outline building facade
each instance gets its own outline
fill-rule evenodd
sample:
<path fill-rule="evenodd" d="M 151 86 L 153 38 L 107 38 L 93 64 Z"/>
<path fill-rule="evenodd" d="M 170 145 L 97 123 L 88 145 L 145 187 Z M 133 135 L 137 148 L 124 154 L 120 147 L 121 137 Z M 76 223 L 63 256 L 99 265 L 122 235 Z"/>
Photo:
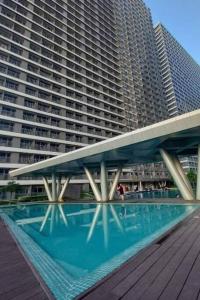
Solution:
<path fill-rule="evenodd" d="M 0 97 L 0 185 L 4 185 L 9 179 L 8 173 L 10 169 L 16 168 L 33 163 L 107 139 L 128 131 L 154 123 L 166 118 L 162 96 L 161 82 L 156 51 L 153 28 L 150 13 L 141 0 L 76 0 L 0 0 Z M 24 186 L 24 193 L 38 193 L 38 182 L 30 178 L 21 178 L 21 182 Z"/>
<path fill-rule="evenodd" d="M 168 31 L 162 24 L 158 24 L 155 28 L 155 32 L 156 42 L 159 57 L 161 74 L 164 90 L 165 98 L 168 111 L 170 117 L 173 117 L 200 108 L 200 67 L 194 60 L 186 51 Z M 197 161 L 196 157 L 185 157 L 181 160 L 184 168 L 186 172 L 197 169 Z"/>
<path fill-rule="evenodd" d="M 159 62 L 152 20 L 151 13 L 142 0 L 115 0 L 114 2 L 116 21 L 116 27 L 118 36 L 119 46 L 120 67 L 122 79 L 122 89 L 125 108 L 125 114 L 127 127 L 128 131 L 150 125 L 168 118 L 168 112 L 165 105 L 163 89 L 159 66 Z M 159 186 L 159 182 L 168 181 L 169 177 L 164 165 L 162 163 L 158 164 L 138 165 L 133 166 L 131 177 L 134 182 L 142 188 L 153 186 Z"/>
<path fill-rule="evenodd" d="M 119 46 L 120 67 L 122 79 L 123 93 L 128 130 L 131 130 L 149 125 L 166 119 L 168 116 L 163 98 L 163 90 L 159 68 L 159 63 L 152 20 L 150 11 L 146 6 L 142 0 L 115 0 L 114 2 L 116 21 L 116 27 L 118 36 Z"/>
<path fill-rule="evenodd" d="M 156 41 L 159 57 L 162 80 L 164 86 L 164 90 L 169 116 L 172 117 L 200 108 L 200 67 L 186 51 L 176 40 L 168 31 L 162 24 L 158 24 L 155 28 L 155 33 Z"/>

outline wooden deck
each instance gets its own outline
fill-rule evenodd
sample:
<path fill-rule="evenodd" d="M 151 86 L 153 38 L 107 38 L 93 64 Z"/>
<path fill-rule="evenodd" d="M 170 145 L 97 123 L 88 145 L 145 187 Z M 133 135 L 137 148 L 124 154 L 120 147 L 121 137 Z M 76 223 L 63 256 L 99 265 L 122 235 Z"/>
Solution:
<path fill-rule="evenodd" d="M 158 299 L 165 300 L 172 300 L 176 299 L 183 300 L 192 300 L 196 299 L 200 300 L 200 210 L 198 210 L 182 222 L 177 225 L 125 263 L 119 268 L 104 278 L 75 299 L 82 300 L 134 300 L 138 299 L 147 300 L 154 300 Z M 0 218 L 0 299 L 5 300 L 41 300 L 54 299 L 46 286 L 39 276 L 27 261 L 8 230 Z"/>
<path fill-rule="evenodd" d="M 27 261 L 11 235 L 3 221 L 0 218 L 0 299 L 5 300 L 26 300 L 48 300 L 53 298 L 45 285 Z"/>
<path fill-rule="evenodd" d="M 183 300 L 192 300 L 196 299 L 200 300 L 200 209 L 184 221 L 179 224 L 172 230 L 165 234 L 135 256 L 129 260 L 118 269 L 114 271 L 77 298 L 79 300 L 134 300 L 138 299 L 145 300 L 154 300 L 158 299 L 165 300 L 172 300 L 176 299 Z"/>

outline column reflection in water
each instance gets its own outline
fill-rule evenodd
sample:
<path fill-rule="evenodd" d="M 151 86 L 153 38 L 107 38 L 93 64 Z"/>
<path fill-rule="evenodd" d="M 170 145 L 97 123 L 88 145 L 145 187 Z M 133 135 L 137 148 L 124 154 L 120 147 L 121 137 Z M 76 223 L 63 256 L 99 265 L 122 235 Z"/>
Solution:
<path fill-rule="evenodd" d="M 194 206 L 183 205 L 137 204 L 92 204 L 86 203 L 84 204 L 60 204 L 36 205 L 26 206 L 22 209 L 15 208 L 7 210 L 8 215 L 45 251 L 63 268 L 75 278 L 79 278 L 94 271 L 108 263 L 114 264 L 121 261 L 121 257 L 128 258 L 134 254 L 146 244 L 146 239 L 149 242 L 156 237 L 160 230 L 166 230 L 164 227 L 181 216 L 194 210 Z"/>
<path fill-rule="evenodd" d="M 49 228 L 50 228 L 49 232 L 52 233 L 53 231 L 54 225 L 60 223 L 60 221 L 64 223 L 66 227 L 67 226 L 68 226 L 67 218 L 64 212 L 62 205 L 60 204 L 54 205 L 56 204 L 49 204 L 48 206 L 44 217 L 40 228 L 40 232 L 42 232 L 45 226 L 49 223 Z"/>
<path fill-rule="evenodd" d="M 113 222 L 113 220 L 114 220 L 118 228 L 122 233 L 123 231 L 123 227 L 120 220 L 117 212 L 112 204 L 107 204 L 101 205 L 103 204 L 98 204 L 94 213 L 94 216 L 91 224 L 90 227 L 87 238 L 87 242 L 89 242 L 91 239 L 93 235 L 99 219 L 101 219 L 102 220 L 98 222 L 102 225 L 102 227 L 104 238 L 104 245 L 106 249 L 108 247 L 109 231 L 109 223 Z M 109 211 L 111 213 L 112 219 L 110 216 Z"/>

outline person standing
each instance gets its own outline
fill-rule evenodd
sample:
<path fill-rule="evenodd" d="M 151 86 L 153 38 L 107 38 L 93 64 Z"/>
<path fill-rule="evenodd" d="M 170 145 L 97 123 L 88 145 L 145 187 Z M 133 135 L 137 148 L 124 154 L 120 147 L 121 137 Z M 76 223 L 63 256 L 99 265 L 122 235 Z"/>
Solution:
<path fill-rule="evenodd" d="M 119 183 L 118 182 L 117 189 L 117 190 L 119 194 L 121 200 L 124 201 L 124 191 L 123 186 Z"/>

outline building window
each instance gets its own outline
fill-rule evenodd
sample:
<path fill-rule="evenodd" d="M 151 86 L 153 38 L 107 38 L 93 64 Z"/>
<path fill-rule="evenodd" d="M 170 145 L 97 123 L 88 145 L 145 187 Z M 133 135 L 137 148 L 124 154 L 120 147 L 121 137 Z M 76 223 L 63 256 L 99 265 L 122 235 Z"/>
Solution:
<path fill-rule="evenodd" d="M 32 148 L 32 142 L 33 144 L 32 140 L 30 140 L 22 139 L 20 145 L 21 148 L 30 149 Z"/>
<path fill-rule="evenodd" d="M 9 107 L 2 107 L 0 111 L 2 115 L 13 117 L 15 117 L 15 112 L 16 110 Z"/>
<path fill-rule="evenodd" d="M 12 81 L 7 79 L 5 85 L 5 87 L 16 90 L 18 90 L 18 84 Z"/>
<path fill-rule="evenodd" d="M 0 162 L 3 163 L 10 162 L 10 153 L 4 152 L 0 152 Z"/>
<path fill-rule="evenodd" d="M 1 136 L 0 139 L 0 146 L 3 146 L 8 147 L 12 146 L 12 138 Z"/>

